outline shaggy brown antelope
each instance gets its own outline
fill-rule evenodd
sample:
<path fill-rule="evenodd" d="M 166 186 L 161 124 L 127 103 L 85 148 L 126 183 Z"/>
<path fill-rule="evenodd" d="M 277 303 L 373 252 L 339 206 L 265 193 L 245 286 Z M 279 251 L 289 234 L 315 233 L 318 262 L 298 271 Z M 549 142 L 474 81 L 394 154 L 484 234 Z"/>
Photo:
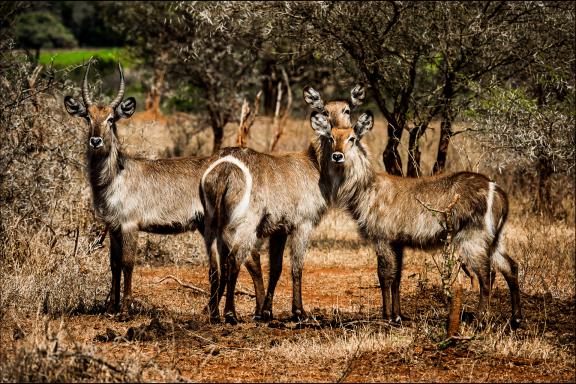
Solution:
<path fill-rule="evenodd" d="M 383 317 L 399 321 L 401 315 L 400 306 L 400 282 L 404 247 L 437 247 L 442 245 L 447 233 L 438 215 L 428 208 L 443 209 L 451 204 L 456 194 L 460 196 L 452 210 L 453 246 L 465 266 L 475 273 L 480 287 L 480 296 L 477 315 L 485 311 L 491 283 L 491 265 L 503 274 L 510 291 L 512 311 L 511 326 L 515 328 L 521 323 L 521 311 L 517 264 L 505 251 L 502 239 L 502 233 L 508 211 L 507 195 L 497 184 L 481 174 L 466 172 L 415 179 L 396 177 L 376 171 L 370 162 L 366 148 L 361 144 L 361 139 L 373 126 L 373 114 L 362 114 L 353 128 L 336 126 L 322 113 L 314 112 L 311 116 L 311 126 L 320 135 L 319 150 L 332 160 L 322 165 L 327 177 L 333 182 L 332 190 L 338 203 L 346 207 L 358 224 L 362 235 L 374 243 L 378 261 L 378 273 L 383 299 Z"/>
<path fill-rule="evenodd" d="M 221 272 L 229 278 L 219 286 L 221 292 L 226 288 L 226 301 L 224 312 L 226 322 L 235 324 L 237 320 L 234 304 L 234 292 L 239 268 L 251 251 L 258 248 L 263 239 L 269 237 L 270 276 L 262 313 L 265 320 L 272 319 L 272 304 L 275 288 L 282 269 L 282 258 L 285 245 L 289 240 L 291 252 L 293 291 L 292 312 L 297 319 L 305 316 L 301 293 L 301 283 L 303 263 L 309 237 L 330 203 L 330 184 L 321 175 L 321 162 L 325 155 L 321 151 L 316 137 L 306 151 L 291 153 L 261 153 L 245 148 L 226 148 L 219 153 L 220 158 L 212 163 L 205 171 L 200 184 L 203 205 L 205 209 L 206 245 L 209 250 L 214 239 L 230 251 L 229 256 L 222 252 L 219 260 L 212 260 L 211 269 L 224 268 L 227 272 Z M 328 102 L 323 110 L 333 126 L 350 127 L 350 110 L 363 102 L 364 88 L 358 85 L 351 91 L 351 100 L 339 100 Z M 214 300 L 210 303 L 211 317 L 219 319 L 218 303 Z M 308 103 L 314 104 L 314 95 L 304 93 Z"/>
<path fill-rule="evenodd" d="M 210 160 L 208 157 L 190 157 L 153 160 L 132 158 L 122 152 L 117 136 L 116 122 L 120 119 L 132 117 L 137 105 L 133 96 L 123 100 L 125 85 L 122 68 L 119 63 L 120 85 L 116 98 L 108 105 L 96 105 L 91 99 L 88 89 L 88 77 L 91 61 L 86 70 L 82 86 L 82 103 L 66 95 L 64 102 L 66 109 L 72 116 L 85 118 L 89 129 L 87 155 L 89 177 L 95 211 L 108 226 L 110 233 L 110 260 L 112 275 L 111 297 L 108 308 L 109 312 L 125 312 L 132 300 L 131 284 L 136 248 L 136 232 L 141 231 L 164 234 L 198 230 L 203 233 L 204 222 L 203 209 L 200 200 L 198 186 L 201 177 Z M 257 299 L 256 310 L 257 315 L 262 304 L 264 291 L 258 256 L 254 254 L 246 265 L 254 281 Z M 120 306 L 120 284 L 122 271 L 124 275 L 124 299 Z"/>

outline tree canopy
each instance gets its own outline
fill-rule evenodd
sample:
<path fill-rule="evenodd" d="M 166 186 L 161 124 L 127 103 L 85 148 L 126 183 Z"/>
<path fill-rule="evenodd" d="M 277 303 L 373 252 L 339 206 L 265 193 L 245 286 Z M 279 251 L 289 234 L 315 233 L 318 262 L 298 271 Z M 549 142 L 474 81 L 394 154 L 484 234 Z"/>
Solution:
<path fill-rule="evenodd" d="M 41 12 L 30 12 L 19 15 L 16 20 L 16 32 L 15 36 L 17 44 L 22 47 L 35 50 L 36 62 L 38 59 L 40 49 L 46 47 L 73 47 L 77 46 L 77 42 L 74 36 L 59 20 L 53 13 L 39 11 Z"/>

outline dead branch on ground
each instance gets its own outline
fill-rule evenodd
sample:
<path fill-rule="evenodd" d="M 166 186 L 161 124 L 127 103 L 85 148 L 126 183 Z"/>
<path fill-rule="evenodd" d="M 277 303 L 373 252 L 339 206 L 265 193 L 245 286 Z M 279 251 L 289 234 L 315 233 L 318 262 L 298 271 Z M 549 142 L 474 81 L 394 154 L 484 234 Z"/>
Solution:
<path fill-rule="evenodd" d="M 154 284 L 158 284 L 168 279 L 171 279 L 177 282 L 181 286 L 185 288 L 190 289 L 196 293 L 208 296 L 211 294 L 209 292 L 203 289 L 187 283 L 182 282 L 181 280 L 176 277 L 172 275 L 169 275 L 164 277 L 158 281 L 154 282 Z M 256 295 L 255 294 L 245 290 L 237 289 L 235 292 L 236 295 L 245 295 L 255 299 Z"/>

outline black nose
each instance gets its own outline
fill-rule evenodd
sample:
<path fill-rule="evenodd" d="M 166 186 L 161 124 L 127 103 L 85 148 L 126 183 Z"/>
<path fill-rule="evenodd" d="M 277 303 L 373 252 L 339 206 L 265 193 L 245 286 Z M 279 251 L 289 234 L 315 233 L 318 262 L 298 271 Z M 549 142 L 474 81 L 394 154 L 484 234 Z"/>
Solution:
<path fill-rule="evenodd" d="M 334 152 L 332 155 L 332 161 L 337 162 L 342 162 L 344 161 L 344 157 L 343 153 L 339 152 Z"/>
<path fill-rule="evenodd" d="M 102 138 L 98 137 L 91 137 L 89 143 L 90 141 L 90 145 L 94 148 L 97 148 L 101 146 L 102 146 L 103 142 Z"/>

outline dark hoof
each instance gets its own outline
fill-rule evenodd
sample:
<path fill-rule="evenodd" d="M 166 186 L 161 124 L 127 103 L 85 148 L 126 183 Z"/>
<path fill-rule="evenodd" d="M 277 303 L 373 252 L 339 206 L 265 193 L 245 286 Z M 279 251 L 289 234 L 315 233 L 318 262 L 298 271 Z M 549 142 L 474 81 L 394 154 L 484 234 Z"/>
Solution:
<path fill-rule="evenodd" d="M 307 315 L 304 311 L 300 310 L 294 310 L 293 313 L 292 318 L 291 316 L 290 320 L 295 322 L 299 322 L 303 321 L 307 319 Z"/>
<path fill-rule="evenodd" d="M 238 324 L 238 320 L 235 314 L 231 313 L 227 313 L 226 315 L 225 313 L 225 323 L 233 325 L 237 325 Z"/>
<path fill-rule="evenodd" d="M 493 324 L 490 319 L 486 314 L 482 314 L 474 313 L 472 316 L 472 321 L 471 319 L 470 324 L 474 327 L 479 330 L 486 330 L 490 328 Z"/>
<path fill-rule="evenodd" d="M 400 325 L 404 322 L 410 321 L 412 320 L 408 317 L 403 315 L 395 315 L 397 316 L 390 317 L 389 321 L 394 324 L 399 325 Z"/>
<path fill-rule="evenodd" d="M 474 322 L 476 318 L 474 313 L 473 312 L 465 311 L 462 315 L 462 322 L 468 323 L 472 323 Z"/>
<path fill-rule="evenodd" d="M 263 310 L 262 313 L 261 318 L 262 320 L 260 321 L 268 322 L 273 320 L 273 315 L 271 310 Z"/>
<path fill-rule="evenodd" d="M 109 304 L 106 308 L 105 314 L 109 316 L 110 317 L 112 317 L 119 313 L 119 308 L 115 305 Z"/>
<path fill-rule="evenodd" d="M 209 324 L 220 324 L 221 322 L 220 316 L 218 315 L 214 316 L 210 316 L 209 322 L 211 323 Z"/>
<path fill-rule="evenodd" d="M 522 318 L 512 318 L 511 320 L 510 318 L 509 324 L 512 330 L 515 330 L 523 328 L 525 323 Z"/>

